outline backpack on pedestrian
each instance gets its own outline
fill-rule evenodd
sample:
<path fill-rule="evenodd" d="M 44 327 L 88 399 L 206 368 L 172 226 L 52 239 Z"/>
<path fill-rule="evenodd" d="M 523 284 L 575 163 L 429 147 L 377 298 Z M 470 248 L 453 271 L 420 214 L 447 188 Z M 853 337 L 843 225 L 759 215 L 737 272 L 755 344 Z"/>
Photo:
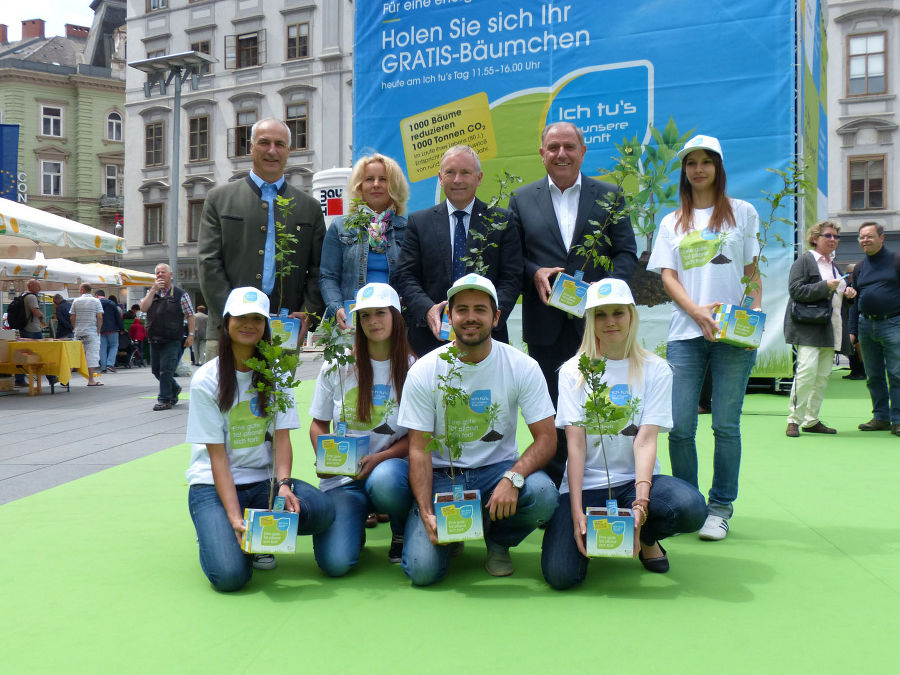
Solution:
<path fill-rule="evenodd" d="M 7 322 L 11 329 L 19 330 L 23 330 L 28 322 L 29 318 L 24 298 L 28 295 L 37 295 L 33 293 L 27 292 L 14 298 L 7 308 Z"/>

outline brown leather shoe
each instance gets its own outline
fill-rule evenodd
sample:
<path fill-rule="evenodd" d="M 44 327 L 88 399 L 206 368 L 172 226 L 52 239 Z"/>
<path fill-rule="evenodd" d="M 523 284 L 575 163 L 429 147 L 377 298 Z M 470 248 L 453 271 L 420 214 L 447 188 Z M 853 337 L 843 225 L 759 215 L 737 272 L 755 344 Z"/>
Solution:
<path fill-rule="evenodd" d="M 875 419 L 874 418 L 869 421 L 858 425 L 858 429 L 864 431 L 876 431 L 891 430 L 891 425 L 889 422 Z"/>
<path fill-rule="evenodd" d="M 787 423 L 786 436 L 791 437 L 799 437 L 799 425 L 794 423 Z"/>
<path fill-rule="evenodd" d="M 900 424 L 894 424 L 891 429 L 891 433 L 894 435 L 900 436 Z"/>
<path fill-rule="evenodd" d="M 810 433 L 837 434 L 836 429 L 828 427 L 819 421 L 818 420 L 815 424 L 809 427 L 802 427 L 802 431 Z"/>

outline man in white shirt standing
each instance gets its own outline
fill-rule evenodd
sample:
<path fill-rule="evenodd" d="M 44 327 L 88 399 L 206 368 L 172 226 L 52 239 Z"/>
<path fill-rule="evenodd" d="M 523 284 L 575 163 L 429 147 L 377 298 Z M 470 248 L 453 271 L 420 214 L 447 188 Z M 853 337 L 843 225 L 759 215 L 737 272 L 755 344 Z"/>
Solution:
<path fill-rule="evenodd" d="M 456 485 L 481 491 L 487 557 L 484 568 L 493 576 L 507 576 L 515 571 L 508 551 L 554 514 L 559 493 L 548 476 L 540 470 L 554 454 L 556 445 L 554 410 L 538 364 L 520 350 L 490 338 L 499 318 L 497 294 L 492 281 L 473 273 L 459 278 L 447 292 L 451 322 L 457 336 L 453 344 L 460 352 L 461 370 L 459 386 L 468 393 L 467 404 L 451 408 L 447 417 L 451 428 L 461 434 L 462 456 L 452 462 Z M 442 357 L 451 345 L 446 345 L 425 355 L 411 367 L 405 384 L 399 412 L 399 424 L 410 429 L 409 481 L 416 502 L 407 522 L 401 567 L 417 587 L 440 581 L 447 574 L 451 548 L 438 543 L 433 501 L 435 493 L 452 491 L 451 470 L 446 448 L 439 453 L 427 451 L 429 435 L 445 435 L 445 412 L 442 392 L 436 385 L 451 367 Z M 533 443 L 519 456 L 516 435 L 519 408 L 533 436 Z"/>
<path fill-rule="evenodd" d="M 100 332 L 103 316 L 103 309 L 99 300 L 92 295 L 92 287 L 85 283 L 80 286 L 81 296 L 73 301 L 70 308 L 70 316 L 74 331 L 74 337 L 82 342 L 89 371 L 89 377 L 88 386 L 102 386 L 101 382 L 95 380 L 94 377 L 99 368 L 100 362 Z"/>

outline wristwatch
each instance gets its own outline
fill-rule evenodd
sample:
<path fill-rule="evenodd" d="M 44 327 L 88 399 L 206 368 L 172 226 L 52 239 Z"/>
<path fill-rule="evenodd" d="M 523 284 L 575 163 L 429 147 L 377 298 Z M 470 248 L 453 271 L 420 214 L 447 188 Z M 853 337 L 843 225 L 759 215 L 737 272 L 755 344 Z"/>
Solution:
<path fill-rule="evenodd" d="M 290 478 L 285 478 L 281 480 L 280 480 L 277 485 L 277 489 L 280 489 L 281 486 L 284 485 L 288 486 L 291 491 L 293 491 L 293 486 L 292 479 Z"/>
<path fill-rule="evenodd" d="M 524 477 L 520 474 L 512 471 L 508 471 L 504 473 L 503 477 L 509 479 L 515 488 L 520 489 L 524 486 L 525 481 Z"/>

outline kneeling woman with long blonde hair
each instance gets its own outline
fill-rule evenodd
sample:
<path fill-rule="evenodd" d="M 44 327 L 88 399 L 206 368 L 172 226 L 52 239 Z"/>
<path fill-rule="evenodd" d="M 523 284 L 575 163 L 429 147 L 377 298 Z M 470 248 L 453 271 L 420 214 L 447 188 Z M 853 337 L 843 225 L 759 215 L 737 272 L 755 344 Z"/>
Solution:
<path fill-rule="evenodd" d="M 565 430 L 569 452 L 557 510 L 546 528 L 542 548 L 542 571 L 549 585 L 561 590 L 580 584 L 586 576 L 588 562 L 585 545 L 586 527 L 585 507 L 605 506 L 610 491 L 619 508 L 633 509 L 635 532 L 640 543 L 639 557 L 646 570 L 662 573 L 669 569 L 667 556 L 659 541 L 676 533 L 696 531 L 702 524 L 706 513 L 705 500 L 696 488 L 679 479 L 661 474 L 657 454 L 657 435 L 671 426 L 671 370 L 666 362 L 637 344 L 638 316 L 628 284 L 615 278 L 592 283 L 589 289 L 583 341 L 577 353 L 560 368 L 556 426 Z M 634 414 L 623 418 L 617 434 L 602 437 L 582 426 L 589 389 L 578 367 L 582 354 L 594 359 L 606 358 L 606 369 L 602 379 L 609 386 L 609 400 L 620 408 L 636 400 Z"/>

